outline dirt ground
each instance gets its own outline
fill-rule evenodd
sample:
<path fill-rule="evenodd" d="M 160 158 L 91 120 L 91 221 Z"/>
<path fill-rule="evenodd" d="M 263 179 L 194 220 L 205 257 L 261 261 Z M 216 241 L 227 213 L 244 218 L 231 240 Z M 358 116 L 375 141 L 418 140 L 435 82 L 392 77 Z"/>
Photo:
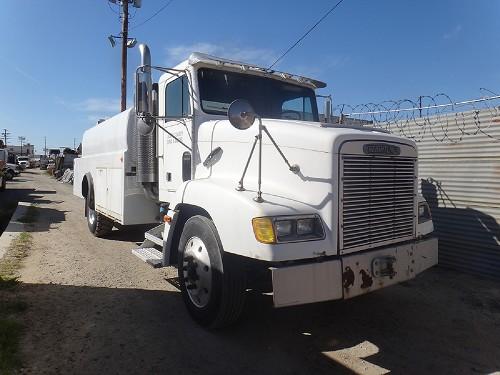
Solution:
<path fill-rule="evenodd" d="M 167 281 L 176 275 L 174 269 L 152 269 L 129 252 L 144 237 L 141 230 L 114 231 L 108 239 L 96 239 L 88 231 L 83 212 L 83 201 L 72 195 L 71 186 L 61 184 L 38 171 L 28 170 L 22 177 L 8 185 L 8 189 L 19 189 L 12 196 L 38 205 L 40 214 L 33 233 L 34 246 L 22 269 L 23 285 L 20 292 L 30 305 L 23 317 L 27 329 L 22 343 L 25 366 L 22 373 L 39 374 L 348 374 L 356 373 L 433 374 L 488 374 L 500 370 L 500 284 L 436 267 L 409 282 L 354 299 L 282 309 L 272 309 L 270 297 L 253 295 L 249 298 L 245 319 L 240 325 L 228 331 L 213 333 L 200 328 L 188 317 L 177 289 Z"/>

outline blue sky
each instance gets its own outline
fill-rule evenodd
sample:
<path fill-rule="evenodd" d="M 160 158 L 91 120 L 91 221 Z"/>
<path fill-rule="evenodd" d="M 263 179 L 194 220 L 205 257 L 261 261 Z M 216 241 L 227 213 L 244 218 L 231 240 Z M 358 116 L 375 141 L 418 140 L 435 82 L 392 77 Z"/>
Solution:
<path fill-rule="evenodd" d="M 323 23 L 278 65 L 277 69 L 310 76 L 325 81 L 329 87 L 320 93 L 332 93 L 335 103 L 355 104 L 416 97 L 444 92 L 457 100 L 481 97 L 480 86 L 500 92 L 500 1 L 422 0 L 346 0 Z M 0 51 L 0 129 L 8 128 L 14 141 L 22 134 L 42 152 L 43 137 L 47 136 L 48 147 L 72 146 L 74 137 L 79 144 L 84 130 L 93 125 L 98 118 L 110 116 L 119 110 L 120 82 L 120 48 L 111 48 L 106 36 L 119 33 L 120 29 L 116 6 L 109 7 L 106 0 L 1 0 L 0 33 L 2 40 Z M 130 35 L 150 45 L 154 65 L 172 65 L 182 60 L 195 50 L 267 66 L 333 5 L 335 1 L 254 0 L 250 2 L 222 0 L 176 0 L 160 14 L 142 26 L 133 28 L 166 4 L 166 0 L 143 0 L 143 8 L 132 12 Z M 139 59 L 137 49 L 129 49 L 129 106 L 132 93 L 133 73 Z"/>

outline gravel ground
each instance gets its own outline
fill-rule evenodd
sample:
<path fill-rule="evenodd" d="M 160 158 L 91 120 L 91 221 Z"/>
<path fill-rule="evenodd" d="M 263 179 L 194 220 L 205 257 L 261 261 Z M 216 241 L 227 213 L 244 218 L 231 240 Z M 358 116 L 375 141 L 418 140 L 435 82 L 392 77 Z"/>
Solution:
<path fill-rule="evenodd" d="M 61 184 L 38 171 L 28 170 L 19 180 L 9 184 L 9 189 L 20 189 L 16 196 L 38 205 L 40 214 L 33 233 L 34 246 L 22 269 L 22 296 L 29 302 L 29 309 L 23 316 L 27 328 L 23 341 L 24 373 L 43 374 L 281 374 L 384 373 L 388 371 L 397 374 L 487 374 L 500 370 L 500 284 L 436 267 L 414 280 L 355 299 L 282 309 L 272 309 L 270 297 L 253 295 L 249 299 L 245 320 L 232 330 L 215 333 L 204 330 L 191 321 L 186 312 L 179 293 L 167 280 L 175 275 L 175 269 L 153 269 L 133 256 L 130 251 L 143 236 L 140 230 L 114 231 L 108 239 L 96 239 L 88 232 L 83 213 L 83 201 L 72 195 L 71 186 Z M 361 355 L 367 362 L 356 360 Z"/>

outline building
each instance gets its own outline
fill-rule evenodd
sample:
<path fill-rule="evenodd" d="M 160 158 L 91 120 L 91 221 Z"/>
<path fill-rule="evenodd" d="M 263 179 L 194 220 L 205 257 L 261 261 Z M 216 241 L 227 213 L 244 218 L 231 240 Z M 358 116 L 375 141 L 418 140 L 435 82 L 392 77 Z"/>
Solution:
<path fill-rule="evenodd" d="M 9 153 L 16 155 L 34 155 L 34 150 L 35 146 L 29 143 L 25 144 L 23 144 L 22 149 L 21 151 L 21 145 L 7 145 L 6 149 L 10 152 Z"/>

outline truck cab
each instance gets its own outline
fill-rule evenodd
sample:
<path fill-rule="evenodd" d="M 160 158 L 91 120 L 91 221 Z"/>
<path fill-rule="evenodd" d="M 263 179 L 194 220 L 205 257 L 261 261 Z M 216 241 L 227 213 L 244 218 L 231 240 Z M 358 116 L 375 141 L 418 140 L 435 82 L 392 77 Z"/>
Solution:
<path fill-rule="evenodd" d="M 371 127 L 337 125 L 319 121 L 315 90 L 327 86 L 320 81 L 287 73 L 278 72 L 244 63 L 196 53 L 174 68 L 153 67 L 147 46 L 140 45 L 142 63 L 136 72 L 136 106 L 84 132 L 81 158 L 75 161 L 75 194 L 85 198 L 85 210 L 90 230 L 97 236 L 106 235 L 115 224 L 163 223 L 146 235 L 146 242 L 134 253 L 154 266 L 177 265 L 182 296 L 191 316 L 203 326 L 219 327 L 234 323 L 242 313 L 247 289 L 271 293 L 276 307 L 355 297 L 411 278 L 437 263 L 437 242 L 428 205 L 418 192 L 418 161 L 416 143 Z M 152 68 L 163 72 L 153 85 Z"/>
<path fill-rule="evenodd" d="M 27 156 L 18 156 L 17 159 L 17 163 L 23 170 L 29 167 L 30 166 L 29 161 L 29 157 Z"/>

